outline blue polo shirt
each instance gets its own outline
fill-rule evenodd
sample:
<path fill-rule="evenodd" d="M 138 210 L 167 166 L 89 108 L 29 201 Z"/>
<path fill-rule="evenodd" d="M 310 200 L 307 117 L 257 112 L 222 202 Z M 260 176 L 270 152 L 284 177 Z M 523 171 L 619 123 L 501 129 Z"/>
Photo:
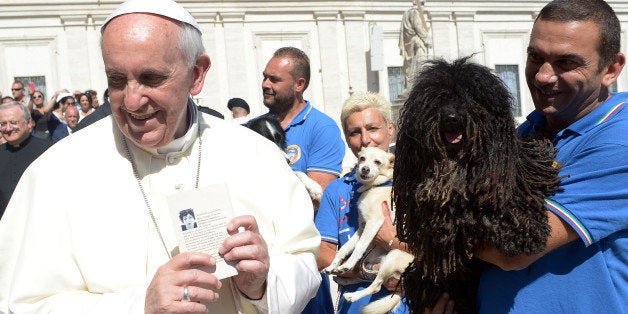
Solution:
<path fill-rule="evenodd" d="M 322 240 L 328 242 L 338 245 L 340 247 L 346 243 L 349 239 L 358 229 L 358 214 L 357 201 L 360 195 L 357 189 L 362 185 L 355 178 L 355 169 L 346 175 L 331 182 L 324 191 L 320 206 L 315 218 L 315 224 L 321 234 Z M 355 302 L 351 303 L 345 300 L 342 296 L 345 292 L 351 292 L 362 290 L 370 285 L 370 281 L 341 287 L 342 294 L 338 298 L 338 308 L 337 313 L 360 313 L 360 308 L 371 302 L 381 298 L 389 296 L 391 292 L 384 287 L 377 293 L 373 295 L 365 297 Z M 409 310 L 402 303 L 393 313 L 409 313 Z"/>
<path fill-rule="evenodd" d="M 557 134 L 552 143 L 560 150 L 556 158 L 562 165 L 560 187 L 564 189 L 546 201 L 548 209 L 567 222 L 580 237 L 580 241 L 573 241 L 542 257 L 528 268 L 520 271 L 504 271 L 495 266 L 487 266 L 482 275 L 478 293 L 479 311 L 483 313 L 625 313 L 628 309 L 628 124 L 628 93 L 616 93 L 593 111 Z M 519 134 L 524 135 L 536 132 L 545 122 L 545 118 L 535 110 L 528 116 L 528 120 L 519 127 Z"/>
<path fill-rule="evenodd" d="M 307 173 L 309 171 L 330 173 L 339 177 L 345 152 L 345 145 L 342 139 L 339 127 L 330 117 L 315 108 L 307 101 L 305 106 L 301 111 L 286 128 L 286 152 L 288 156 L 290 165 L 293 170 Z"/>

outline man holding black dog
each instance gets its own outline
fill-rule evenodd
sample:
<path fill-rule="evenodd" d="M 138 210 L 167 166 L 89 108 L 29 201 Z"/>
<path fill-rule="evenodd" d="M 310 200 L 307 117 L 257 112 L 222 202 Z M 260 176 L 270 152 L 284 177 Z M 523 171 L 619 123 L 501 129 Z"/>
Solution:
<path fill-rule="evenodd" d="M 483 271 L 478 294 L 479 312 L 504 313 L 591 313 L 595 312 L 622 313 L 628 309 L 628 191 L 626 184 L 628 179 L 628 110 L 628 93 L 610 93 L 609 88 L 615 82 L 625 63 L 625 56 L 620 51 L 620 24 L 611 7 L 603 0 L 556 0 L 544 6 L 534 23 L 527 52 L 526 78 L 536 109 L 519 128 L 520 135 L 535 135 L 551 140 L 559 151 L 556 160 L 561 164 L 562 190 L 547 200 L 548 213 L 551 232 L 545 251 L 529 256 L 505 257 L 492 247 L 476 253 L 478 257 L 492 264 Z"/>

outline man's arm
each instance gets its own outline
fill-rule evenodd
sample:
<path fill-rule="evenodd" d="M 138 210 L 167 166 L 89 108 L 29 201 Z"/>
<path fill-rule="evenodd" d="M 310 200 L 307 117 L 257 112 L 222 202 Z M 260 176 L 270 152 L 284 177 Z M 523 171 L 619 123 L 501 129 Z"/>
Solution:
<path fill-rule="evenodd" d="M 328 184 L 339 177 L 346 148 L 341 136 L 339 128 L 332 121 L 330 124 L 320 128 L 317 134 L 311 141 L 311 146 L 306 167 L 308 176 L 319 184 L 324 192 Z"/>
<path fill-rule="evenodd" d="M 314 171 L 309 171 L 308 173 L 307 171 L 307 176 L 318 183 L 321 187 L 322 190 L 324 191 L 328 184 L 339 177 L 335 175 L 330 173 L 329 173 Z"/>
<path fill-rule="evenodd" d="M 337 245 L 326 241 L 321 241 L 319 252 L 317 259 L 317 266 L 320 271 L 330 265 L 334 258 L 337 251 Z"/>
<path fill-rule="evenodd" d="M 547 211 L 548 220 L 551 230 L 549 238 L 547 240 L 547 245 L 545 250 L 537 254 L 529 255 L 522 254 L 512 257 L 507 257 L 500 252 L 493 246 L 488 246 L 475 252 L 477 257 L 482 260 L 495 265 L 506 271 L 517 270 L 524 269 L 548 253 L 558 248 L 579 238 L 579 237 L 572 227 L 551 211 Z"/>

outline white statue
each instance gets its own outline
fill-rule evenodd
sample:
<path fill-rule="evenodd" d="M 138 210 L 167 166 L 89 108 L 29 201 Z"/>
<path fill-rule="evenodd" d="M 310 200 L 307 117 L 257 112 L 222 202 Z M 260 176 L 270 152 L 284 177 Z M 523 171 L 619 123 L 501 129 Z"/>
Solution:
<path fill-rule="evenodd" d="M 415 0 L 412 7 L 404 13 L 402 18 L 399 44 L 400 52 L 404 60 L 403 65 L 403 69 L 405 76 L 403 96 L 401 97 L 406 98 L 412 87 L 413 78 L 419 67 L 421 62 L 427 58 L 428 54 L 428 49 L 432 46 L 428 36 L 428 28 L 423 11 L 423 1 Z"/>

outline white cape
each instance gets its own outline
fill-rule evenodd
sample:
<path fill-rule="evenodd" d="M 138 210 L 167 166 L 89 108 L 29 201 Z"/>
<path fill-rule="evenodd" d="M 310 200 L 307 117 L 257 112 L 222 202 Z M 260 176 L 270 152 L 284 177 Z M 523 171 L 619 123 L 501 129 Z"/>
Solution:
<path fill-rule="evenodd" d="M 56 144 L 32 164 L 23 175 L 0 223 L 0 312 L 31 313 L 144 313 L 145 291 L 158 267 L 167 262 L 168 258 L 150 217 L 121 140 L 122 134 L 110 116 Z M 255 217 L 270 251 L 271 264 L 265 297 L 260 301 L 249 301 L 230 284 L 230 279 L 224 279 L 219 301 L 209 304 L 211 313 L 247 312 L 298 313 L 316 292 L 321 280 L 315 260 L 321 238 L 313 223 L 313 209 L 307 193 L 286 163 L 284 157 L 274 145 L 246 128 L 200 113 L 197 127 L 195 122 L 186 136 L 194 140 L 198 129 L 202 138 L 202 160 L 199 186 L 223 182 L 228 186 L 235 215 L 250 214 Z M 198 162 L 198 140 L 184 142 L 182 151 L 162 156 L 142 150 L 127 141 L 138 166 L 140 176 L 168 249 L 175 252 L 177 245 L 173 224 L 170 220 L 165 195 L 193 188 Z M 93 166 L 87 171 L 76 169 L 76 160 Z"/>

